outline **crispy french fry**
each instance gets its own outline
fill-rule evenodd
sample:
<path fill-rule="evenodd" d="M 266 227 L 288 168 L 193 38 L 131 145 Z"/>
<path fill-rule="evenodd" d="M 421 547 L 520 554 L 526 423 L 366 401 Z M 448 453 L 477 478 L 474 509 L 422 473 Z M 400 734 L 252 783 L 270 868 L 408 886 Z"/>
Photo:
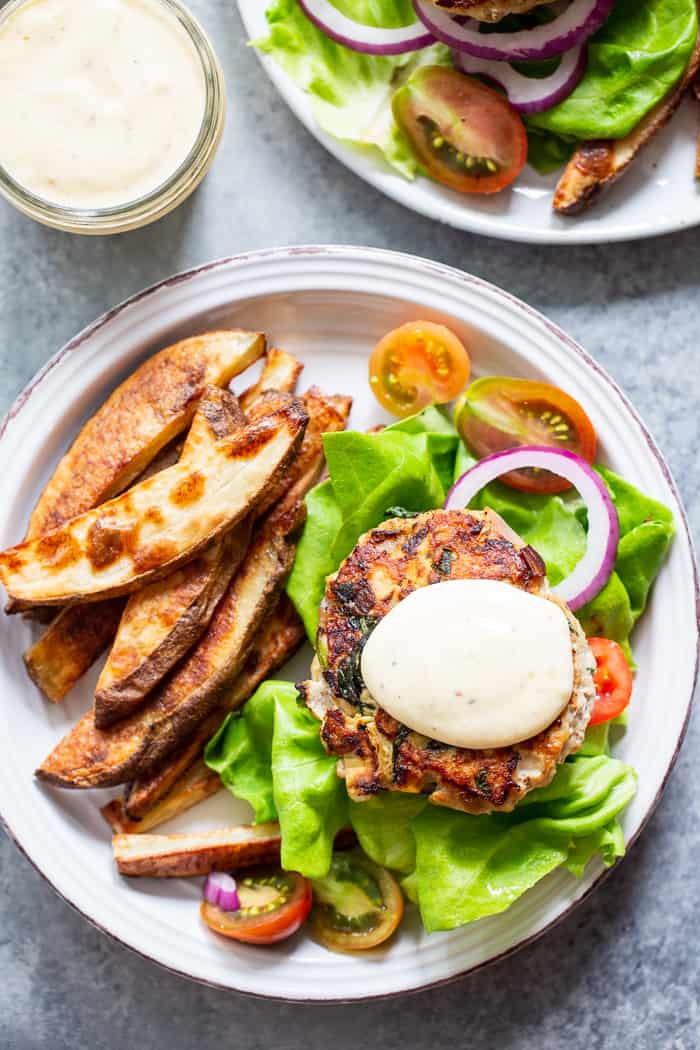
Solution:
<path fill-rule="evenodd" d="M 214 831 L 177 835 L 117 834 L 112 839 L 114 857 L 119 873 L 127 876 L 177 877 L 201 876 L 214 871 L 238 870 L 279 861 L 281 842 L 279 824 L 272 823 L 252 826 L 241 825 Z"/>
<path fill-rule="evenodd" d="M 76 518 L 53 532 L 0 553 L 0 576 L 10 596 L 21 605 L 58 604 L 84 599 L 93 600 L 125 594 L 175 569 L 241 520 L 286 470 L 298 450 L 308 418 L 300 401 L 288 396 L 286 404 L 277 411 L 210 446 L 189 463 L 180 463 L 131 488 L 128 492 Z"/>
<path fill-rule="evenodd" d="M 700 64 L 700 45 L 697 45 L 685 74 L 678 84 L 639 124 L 628 136 L 619 140 L 599 140 L 582 143 L 577 149 L 568 164 L 555 191 L 553 202 L 554 211 L 562 215 L 575 215 L 593 203 L 609 185 L 616 181 L 627 171 L 641 150 L 672 117 L 695 78 Z"/>
<path fill-rule="evenodd" d="M 101 812 L 114 833 L 143 833 L 148 832 L 179 815 L 223 789 L 223 785 L 218 775 L 207 768 L 202 761 L 197 761 L 175 785 L 171 791 L 140 820 L 133 820 L 127 814 L 122 800 L 116 799 L 102 808 Z"/>
<path fill-rule="evenodd" d="M 183 877 L 200 876 L 216 871 L 243 870 L 260 865 L 278 863 L 280 858 L 281 840 L 279 825 L 274 823 L 255 825 L 240 825 L 213 831 L 178 835 L 116 834 L 112 840 L 114 858 L 120 874 L 131 876 L 162 877 Z M 350 828 L 343 828 L 336 837 L 335 846 L 339 849 L 353 848 L 357 840 Z"/>
<path fill-rule="evenodd" d="M 59 703 L 111 642 L 116 632 L 124 606 L 123 598 L 114 598 L 90 604 L 89 613 L 84 606 L 72 606 L 61 611 L 38 640 L 23 655 L 24 663 L 31 678 L 46 697 L 54 703 Z"/>
<path fill-rule="evenodd" d="M 258 381 L 242 393 L 239 400 L 243 411 L 247 413 L 258 398 L 268 391 L 294 392 L 304 365 L 292 355 L 278 348 L 271 348 L 267 353 L 260 377 Z"/>
<path fill-rule="evenodd" d="M 138 778 L 126 789 L 124 803 L 125 814 L 137 824 L 144 818 L 149 819 L 149 827 L 155 827 L 151 819 L 159 801 L 177 794 L 179 785 L 187 772 L 197 764 L 207 742 L 213 736 L 228 713 L 239 708 L 253 693 L 259 684 L 290 658 L 303 641 L 305 636 L 303 625 L 287 596 L 282 594 L 278 606 L 259 631 L 243 670 L 231 688 L 226 691 L 224 700 L 200 726 L 183 747 L 167 757 L 165 763 L 149 776 Z"/>

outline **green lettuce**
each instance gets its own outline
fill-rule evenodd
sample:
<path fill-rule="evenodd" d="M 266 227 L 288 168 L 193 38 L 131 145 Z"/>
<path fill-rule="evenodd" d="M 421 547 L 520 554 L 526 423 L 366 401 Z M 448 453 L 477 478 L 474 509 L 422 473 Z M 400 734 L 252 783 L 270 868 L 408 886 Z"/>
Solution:
<path fill-rule="evenodd" d="M 333 42 L 308 20 L 295 0 L 276 0 L 265 13 L 271 30 L 266 39 L 255 42 L 258 48 L 275 59 L 293 80 L 312 96 L 315 119 L 323 130 L 350 145 L 379 153 L 406 178 L 415 178 L 418 165 L 410 146 L 395 124 L 391 109 L 391 99 L 394 92 L 421 64 L 450 64 L 449 49 L 439 44 L 421 51 L 390 57 L 363 55 Z M 415 19 L 411 0 L 333 0 L 335 6 L 348 16 L 363 24 L 392 28 L 412 23 Z"/>
<path fill-rule="evenodd" d="M 247 800 L 254 808 L 256 822 L 279 819 L 282 836 L 282 866 L 313 879 L 323 878 L 330 870 L 334 837 L 340 828 L 350 823 L 364 852 L 377 863 L 405 877 L 404 888 L 418 904 L 427 931 L 449 929 L 503 910 L 544 876 L 562 864 L 579 876 L 594 853 L 608 865 L 624 852 L 624 840 L 616 818 L 635 793 L 635 775 L 631 769 L 608 755 L 607 727 L 591 730 L 582 753 L 564 763 L 551 784 L 526 796 L 513 813 L 474 816 L 433 806 L 422 796 L 382 793 L 362 804 L 349 801 L 343 781 L 336 776 L 335 761 L 323 749 L 316 719 L 298 703 L 296 689 L 291 683 L 270 681 L 260 687 L 242 711 L 230 715 L 208 746 L 204 758 L 235 796 Z"/>
<path fill-rule="evenodd" d="M 428 805 L 412 822 L 416 843 L 416 867 L 412 883 L 426 931 L 450 929 L 505 910 L 527 890 L 562 864 L 579 875 L 594 853 L 601 853 L 604 864 L 610 865 L 624 850 L 624 839 L 615 817 L 631 800 L 637 787 L 633 769 L 606 755 L 594 757 L 576 757 L 565 762 L 550 785 L 527 795 L 512 814 L 492 814 L 476 817 Z"/>
<path fill-rule="evenodd" d="M 313 489 L 306 498 L 307 522 L 301 538 L 287 590 L 303 621 L 311 642 L 315 642 L 320 606 L 327 576 L 334 572 L 353 548 L 361 535 L 387 518 L 389 510 L 398 506 L 416 512 L 441 506 L 453 478 L 455 458 L 459 439 L 451 423 L 437 408 L 430 408 L 375 435 L 349 431 L 325 435 L 324 448 L 330 479 Z"/>
<path fill-rule="evenodd" d="M 347 796 L 343 783 L 336 775 L 336 760 L 324 752 L 319 735 L 319 722 L 299 703 L 296 687 L 288 682 L 268 681 L 261 686 L 240 712 L 229 715 L 205 749 L 205 763 L 219 774 L 225 786 L 237 797 L 249 802 L 254 810 L 256 823 L 279 819 L 282 837 L 281 863 L 284 869 L 300 871 L 310 878 L 322 877 L 329 871 L 335 834 L 347 823 Z"/>
<path fill-rule="evenodd" d="M 697 38 L 698 26 L 696 0 L 617 0 L 611 16 L 589 42 L 587 71 L 574 92 L 555 107 L 527 118 L 530 126 L 575 139 L 600 138 L 620 138 L 630 133 L 637 124 L 678 81 L 686 69 Z"/>

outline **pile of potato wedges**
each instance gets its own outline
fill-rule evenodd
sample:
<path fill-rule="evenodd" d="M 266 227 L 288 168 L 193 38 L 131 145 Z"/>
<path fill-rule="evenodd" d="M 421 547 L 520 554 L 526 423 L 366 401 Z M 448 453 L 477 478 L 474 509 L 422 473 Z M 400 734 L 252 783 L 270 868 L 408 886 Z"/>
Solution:
<path fill-rule="evenodd" d="M 37 769 L 37 778 L 63 788 L 126 787 L 103 811 L 114 832 L 145 833 L 221 788 L 219 780 L 202 762 L 202 750 L 227 713 L 240 707 L 271 672 L 284 663 L 303 641 L 303 627 L 284 591 L 305 514 L 304 497 L 324 471 L 322 434 L 346 427 L 351 399 L 310 388 L 297 397 L 295 392 L 303 366 L 291 354 L 267 346 L 262 333 L 218 331 L 184 340 L 153 355 L 122 383 L 84 426 L 52 474 L 33 511 L 24 541 L 0 554 L 0 578 L 8 594 L 7 614 L 23 614 L 41 624 L 42 633 L 23 657 L 29 674 L 48 700 L 58 704 L 107 649 L 92 706 Z M 232 380 L 262 358 L 260 377 L 238 398 L 228 388 Z M 233 830 L 253 849 L 261 834 Z M 268 852 L 279 848 L 274 829 L 266 840 Z"/>

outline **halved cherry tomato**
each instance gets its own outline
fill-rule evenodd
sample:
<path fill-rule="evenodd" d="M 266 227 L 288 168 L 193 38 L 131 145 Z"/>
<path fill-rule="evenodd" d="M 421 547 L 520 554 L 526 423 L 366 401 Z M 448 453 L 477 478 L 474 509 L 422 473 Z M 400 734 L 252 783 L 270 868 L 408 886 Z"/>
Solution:
<path fill-rule="evenodd" d="M 335 853 L 329 875 L 322 879 L 313 880 L 313 904 L 310 921 L 312 933 L 321 944 L 335 951 L 358 951 L 376 947 L 390 937 L 399 925 L 404 911 L 403 897 L 397 882 L 389 872 L 375 864 L 360 851 Z"/>
<path fill-rule="evenodd" d="M 605 638 L 589 638 L 588 641 L 596 661 L 596 670 L 594 675 L 597 697 L 589 724 L 591 726 L 606 722 L 620 715 L 629 706 L 633 685 L 633 677 L 623 651 L 616 642 Z"/>
<path fill-rule="evenodd" d="M 480 458 L 504 450 L 525 445 L 545 446 L 573 451 L 591 464 L 595 461 L 597 436 L 589 417 L 578 402 L 559 388 L 543 382 L 505 377 L 485 377 L 474 382 L 459 400 L 455 410 L 455 421 L 460 434 L 471 449 Z M 529 493 L 550 494 L 563 492 L 571 487 L 569 483 L 546 471 L 528 469 L 509 473 L 500 479 L 513 488 Z"/>
<path fill-rule="evenodd" d="M 514 181 L 526 163 L 528 148 L 527 134 L 521 117 L 504 96 L 478 80 L 451 69 L 439 66 L 421 67 L 393 96 L 393 112 L 397 123 L 408 138 L 419 161 L 435 180 L 463 193 L 496 193 Z"/>
<path fill-rule="evenodd" d="M 200 909 L 201 917 L 210 929 L 228 938 L 255 945 L 269 945 L 287 938 L 297 931 L 310 913 L 312 898 L 310 882 L 299 874 L 272 869 L 249 872 L 237 881 L 241 908 L 230 913 L 204 900 Z"/>
<path fill-rule="evenodd" d="M 375 347 L 369 362 L 370 386 L 381 405 L 392 414 L 402 417 L 408 416 L 432 403 L 442 404 L 452 400 L 460 393 L 469 378 L 471 366 L 469 355 L 461 341 L 447 327 L 431 322 L 418 320 L 404 325 L 388 333 Z"/>

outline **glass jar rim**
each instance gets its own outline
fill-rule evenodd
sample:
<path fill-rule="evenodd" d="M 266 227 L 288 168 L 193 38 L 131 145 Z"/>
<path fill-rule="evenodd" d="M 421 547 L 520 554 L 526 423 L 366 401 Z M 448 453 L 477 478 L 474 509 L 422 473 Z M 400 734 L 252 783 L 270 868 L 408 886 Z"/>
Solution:
<path fill-rule="evenodd" d="M 168 11 L 186 32 L 194 47 L 204 75 L 205 89 L 204 113 L 197 137 L 186 157 L 170 176 L 148 193 L 112 206 L 101 208 L 79 208 L 52 202 L 33 193 L 12 177 L 0 162 L 0 193 L 21 212 L 49 226 L 85 233 L 108 233 L 143 226 L 163 216 L 176 207 L 195 189 L 206 173 L 222 135 L 226 101 L 224 74 L 209 38 L 197 20 L 180 0 L 145 0 Z M 14 13 L 33 0 L 10 0 L 0 11 L 0 27 Z"/>

